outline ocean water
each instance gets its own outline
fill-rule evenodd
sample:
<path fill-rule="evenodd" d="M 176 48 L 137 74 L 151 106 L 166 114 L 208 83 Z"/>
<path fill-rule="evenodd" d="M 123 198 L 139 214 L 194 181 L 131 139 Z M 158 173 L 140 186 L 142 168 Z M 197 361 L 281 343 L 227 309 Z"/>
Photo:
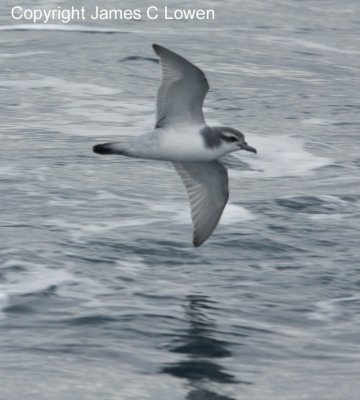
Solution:
<path fill-rule="evenodd" d="M 360 120 L 359 79 L 360 51 L 359 1 L 281 0 L 199 1 L 196 6 L 215 8 L 216 21 L 88 21 L 32 25 L 10 19 L 10 9 L 14 2 L 6 0 L 0 4 L 0 128 L 1 148 L 0 171 L 0 400 L 142 399 L 161 400 L 300 400 L 358 400 L 360 389 Z M 184 188 L 169 164 L 118 157 L 100 157 L 92 152 L 92 145 L 146 132 L 153 127 L 155 96 L 161 74 L 150 43 L 161 43 L 190 59 L 206 72 L 211 88 L 204 105 L 208 124 L 225 124 L 242 130 L 258 154 L 238 154 L 230 175 L 230 199 L 221 222 L 209 241 L 199 249 L 192 249 L 190 211 Z M 75 7 L 81 2 L 39 0 L 22 2 L 23 7 Z M 147 3 L 105 1 L 102 7 L 145 8 Z M 193 7 L 195 2 L 175 0 L 170 7 Z M 86 3 L 94 8 L 95 0 Z"/>

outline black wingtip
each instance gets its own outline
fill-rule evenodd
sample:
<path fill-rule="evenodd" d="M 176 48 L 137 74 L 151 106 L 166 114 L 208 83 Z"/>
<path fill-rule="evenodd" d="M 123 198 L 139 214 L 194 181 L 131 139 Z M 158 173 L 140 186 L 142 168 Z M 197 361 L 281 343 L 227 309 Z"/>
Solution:
<path fill-rule="evenodd" d="M 156 53 L 160 50 L 161 46 L 155 43 L 153 43 L 152 46 L 153 49 Z"/>

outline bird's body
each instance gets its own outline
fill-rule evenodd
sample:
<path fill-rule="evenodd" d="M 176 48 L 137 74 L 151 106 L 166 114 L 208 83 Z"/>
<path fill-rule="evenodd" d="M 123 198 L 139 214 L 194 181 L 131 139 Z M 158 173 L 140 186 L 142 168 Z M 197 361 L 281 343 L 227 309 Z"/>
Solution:
<path fill-rule="evenodd" d="M 226 146 L 222 145 L 206 148 L 206 137 L 203 133 L 212 128 L 204 126 L 183 126 L 164 128 L 158 128 L 140 136 L 134 137 L 122 143 L 112 144 L 112 153 L 137 158 L 141 158 L 165 161 L 182 162 L 205 161 L 210 161 L 215 160 L 229 152 Z"/>
<path fill-rule="evenodd" d="M 143 135 L 121 142 L 101 144 L 94 146 L 94 151 L 99 154 L 117 154 L 130 157 L 166 161 L 170 161 L 180 176 L 186 188 L 191 205 L 194 232 L 193 245 L 198 246 L 205 242 L 216 227 L 228 199 L 228 180 L 226 168 L 217 160 L 225 154 L 242 149 L 256 153 L 255 149 L 247 145 L 242 133 L 232 128 L 224 127 L 209 127 L 205 122 L 202 112 L 202 104 L 209 87 L 205 76 L 201 70 L 177 54 L 158 45 L 153 45 L 154 50 L 159 56 L 162 64 L 163 78 L 157 97 L 157 120 L 153 130 Z"/>

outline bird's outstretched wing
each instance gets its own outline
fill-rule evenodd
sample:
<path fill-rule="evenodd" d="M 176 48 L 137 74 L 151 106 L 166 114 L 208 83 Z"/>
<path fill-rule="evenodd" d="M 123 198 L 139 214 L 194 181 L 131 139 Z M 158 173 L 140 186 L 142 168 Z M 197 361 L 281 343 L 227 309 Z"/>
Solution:
<path fill-rule="evenodd" d="M 229 193 L 228 186 L 228 177 L 226 168 L 219 161 L 213 161 L 209 162 L 174 162 L 173 165 L 180 176 L 186 188 L 190 202 L 193 225 L 193 245 L 197 247 L 204 243 L 209 237 L 217 226 L 227 201 Z"/>
<path fill-rule="evenodd" d="M 160 58 L 162 69 L 162 81 L 157 94 L 157 105 L 156 127 L 158 128 L 179 123 L 183 125 L 187 123 L 194 124 L 205 124 L 202 109 L 203 102 L 209 87 L 207 80 L 203 72 L 197 67 L 179 55 L 157 44 L 153 44 L 153 48 L 155 52 Z"/>

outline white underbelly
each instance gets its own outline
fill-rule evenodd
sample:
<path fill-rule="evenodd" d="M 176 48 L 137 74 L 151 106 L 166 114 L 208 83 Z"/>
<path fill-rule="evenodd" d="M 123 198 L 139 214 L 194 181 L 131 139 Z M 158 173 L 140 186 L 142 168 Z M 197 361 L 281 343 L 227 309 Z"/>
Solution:
<path fill-rule="evenodd" d="M 205 160 L 209 160 L 215 158 L 211 151 L 207 151 L 204 147 L 201 137 L 193 135 L 183 135 L 182 137 L 174 135 L 163 137 L 161 145 L 161 152 L 171 161 L 184 161 Z"/>
<path fill-rule="evenodd" d="M 129 155 L 135 157 L 159 160 L 182 162 L 201 161 L 210 161 L 218 158 L 225 154 L 224 150 L 221 146 L 216 148 L 211 149 L 205 147 L 203 139 L 198 130 L 194 131 L 189 130 L 185 130 L 181 132 L 174 130 L 156 130 L 148 134 L 139 137 L 134 140 L 132 150 Z"/>
<path fill-rule="evenodd" d="M 173 161 L 211 161 L 223 155 L 223 150 L 221 147 L 214 149 L 206 148 L 202 136 L 197 132 L 199 131 L 193 132 L 170 132 L 162 137 L 161 144 L 161 151 L 164 155 L 166 154 L 168 160 Z"/>

